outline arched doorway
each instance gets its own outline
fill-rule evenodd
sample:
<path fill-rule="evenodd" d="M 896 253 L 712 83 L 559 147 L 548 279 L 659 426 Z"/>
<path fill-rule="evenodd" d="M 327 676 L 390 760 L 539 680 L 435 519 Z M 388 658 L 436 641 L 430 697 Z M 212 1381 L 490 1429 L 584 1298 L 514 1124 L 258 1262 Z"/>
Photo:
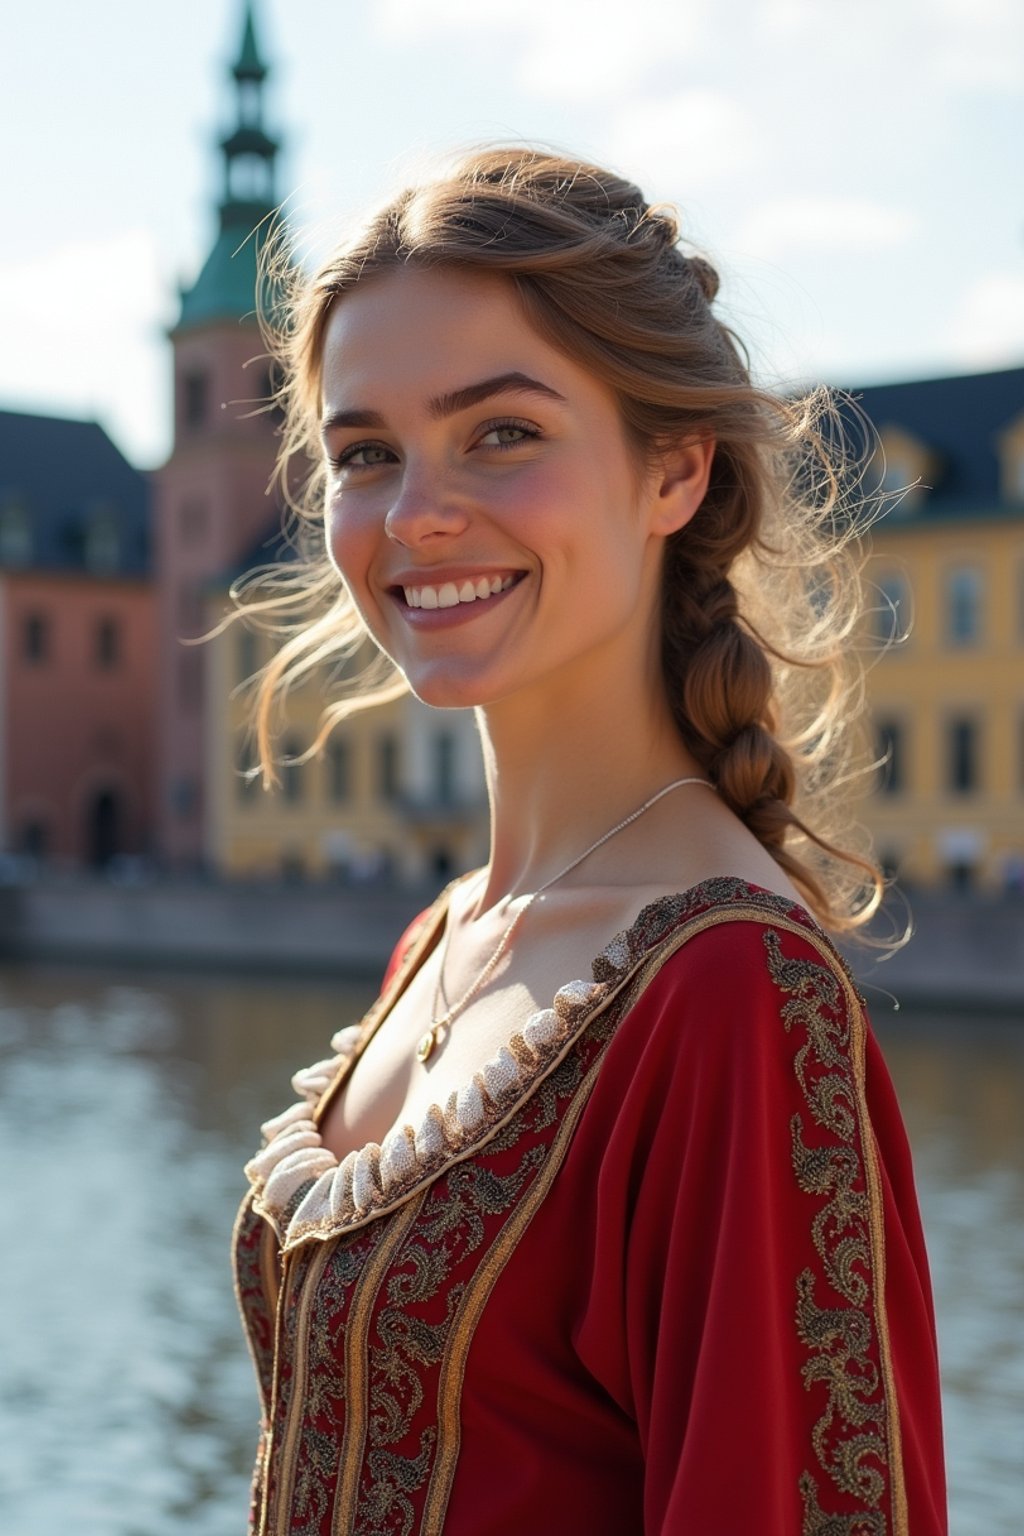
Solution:
<path fill-rule="evenodd" d="M 121 851 L 123 831 L 123 809 L 121 798 L 114 790 L 107 788 L 94 793 L 89 806 L 87 825 L 87 850 L 88 862 L 95 867 L 103 867 Z"/>

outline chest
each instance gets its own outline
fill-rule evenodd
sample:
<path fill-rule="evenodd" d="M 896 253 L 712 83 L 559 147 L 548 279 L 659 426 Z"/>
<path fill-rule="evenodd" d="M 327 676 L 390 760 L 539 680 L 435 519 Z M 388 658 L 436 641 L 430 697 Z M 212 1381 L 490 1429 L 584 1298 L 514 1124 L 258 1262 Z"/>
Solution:
<path fill-rule="evenodd" d="M 383 1141 L 392 1128 L 419 1124 L 432 1105 L 442 1110 L 538 1011 L 546 1009 L 567 977 L 589 977 L 592 958 L 623 925 L 631 910 L 620 891 L 589 892 L 583 901 L 577 893 L 551 893 L 528 912 L 511 947 L 466 1006 L 458 1006 L 487 966 L 504 929 L 501 923 L 474 936 L 456 925 L 454 944 L 437 943 L 415 971 L 391 1008 L 373 1031 L 343 1084 L 331 1097 L 318 1125 L 323 1143 L 340 1162 L 350 1150 Z M 438 1029 L 427 1061 L 419 1059 L 417 1049 L 434 1022 L 454 1007 L 452 1021 Z"/>

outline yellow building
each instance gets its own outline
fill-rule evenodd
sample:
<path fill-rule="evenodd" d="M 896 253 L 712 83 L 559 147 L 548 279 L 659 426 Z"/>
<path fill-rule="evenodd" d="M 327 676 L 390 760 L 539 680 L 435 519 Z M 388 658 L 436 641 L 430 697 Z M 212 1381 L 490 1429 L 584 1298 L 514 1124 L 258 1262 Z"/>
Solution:
<path fill-rule="evenodd" d="M 315 677 L 288 697 L 286 729 L 280 741 L 281 785 L 269 794 L 244 774 L 252 759 L 250 704 L 240 687 L 268 657 L 269 640 L 238 623 L 209 644 L 207 665 L 206 863 L 226 877 L 300 876 L 366 879 L 387 873 L 407 882 L 441 880 L 487 859 L 487 809 L 482 760 L 472 712 L 432 710 L 409 697 L 354 716 L 333 732 L 320 758 L 296 763 L 315 738 L 327 691 L 326 681 Z M 212 611 L 218 618 L 224 605 L 218 601 Z"/>
<path fill-rule="evenodd" d="M 864 812 L 881 859 L 907 883 L 972 885 L 992 889 L 1024 886 L 1024 368 L 996 373 L 882 386 L 861 391 L 857 397 L 878 431 L 884 455 L 884 489 L 913 487 L 875 528 L 868 570 L 876 640 L 888 646 L 871 666 L 866 690 L 878 754 L 886 758 Z"/>

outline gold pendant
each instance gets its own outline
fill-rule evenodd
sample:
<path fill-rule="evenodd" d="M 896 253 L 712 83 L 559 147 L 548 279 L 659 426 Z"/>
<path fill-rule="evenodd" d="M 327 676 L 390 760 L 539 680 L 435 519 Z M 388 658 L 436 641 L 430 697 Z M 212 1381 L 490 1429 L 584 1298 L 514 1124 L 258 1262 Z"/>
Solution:
<path fill-rule="evenodd" d="M 436 1043 L 436 1037 L 433 1029 L 426 1032 L 420 1039 L 416 1049 L 416 1056 L 419 1062 L 426 1063 L 432 1054 Z"/>

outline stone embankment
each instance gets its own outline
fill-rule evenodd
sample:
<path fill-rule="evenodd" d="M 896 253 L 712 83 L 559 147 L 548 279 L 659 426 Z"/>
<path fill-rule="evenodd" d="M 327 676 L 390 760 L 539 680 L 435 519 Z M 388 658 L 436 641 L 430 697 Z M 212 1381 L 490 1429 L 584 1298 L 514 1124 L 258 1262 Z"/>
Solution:
<path fill-rule="evenodd" d="M 251 885 L 169 880 L 118 886 L 102 879 L 41 879 L 0 888 L 0 960 L 83 962 L 176 969 L 224 969 L 273 974 L 380 976 L 400 931 L 435 895 L 432 889 L 413 890 L 387 885 Z M 906 906 L 892 902 L 889 932 L 901 932 L 911 918 L 914 931 L 910 941 L 887 959 L 853 944 L 844 947 L 873 1010 L 891 1007 L 890 993 L 904 1006 L 1019 1010 L 1024 1021 L 1024 898 L 913 892 Z"/>
<path fill-rule="evenodd" d="M 912 923 L 910 940 L 884 960 L 856 945 L 843 946 L 873 1010 L 879 991 L 893 994 L 900 1004 L 963 1010 L 978 1008 L 1016 1010 L 1024 1023 L 1024 896 L 937 892 L 913 892 L 899 901 L 890 900 L 891 928 L 878 924 L 879 932 L 900 932 Z"/>
<path fill-rule="evenodd" d="M 305 886 L 301 884 L 224 884 L 201 881 L 163 880 L 124 885 L 86 878 L 72 880 L 44 879 L 0 888 L 0 959 L 73 962 L 182 969 L 220 969 L 277 974 L 287 972 L 379 977 L 402 930 L 435 894 L 390 886 Z"/>

